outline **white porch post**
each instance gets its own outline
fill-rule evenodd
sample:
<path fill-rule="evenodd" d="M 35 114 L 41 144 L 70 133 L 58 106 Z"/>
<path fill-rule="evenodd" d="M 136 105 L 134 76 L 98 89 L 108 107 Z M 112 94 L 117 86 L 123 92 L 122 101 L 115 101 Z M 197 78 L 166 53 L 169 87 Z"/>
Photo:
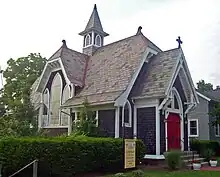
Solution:
<path fill-rule="evenodd" d="M 68 134 L 69 136 L 72 132 L 72 116 L 68 116 Z M 72 109 L 70 109 L 70 115 L 72 113 Z"/>
<path fill-rule="evenodd" d="M 156 108 L 156 155 L 160 155 L 160 113 L 159 115 L 160 112 L 158 108 L 158 106 L 154 107 Z"/>
<path fill-rule="evenodd" d="M 115 112 L 115 138 L 119 138 L 119 121 L 120 123 L 119 119 L 120 107 L 116 107 Z"/>
<path fill-rule="evenodd" d="M 133 124 L 134 122 L 133 129 L 133 134 L 134 138 L 137 138 L 137 109 L 135 105 L 134 106 L 134 117 Z"/>

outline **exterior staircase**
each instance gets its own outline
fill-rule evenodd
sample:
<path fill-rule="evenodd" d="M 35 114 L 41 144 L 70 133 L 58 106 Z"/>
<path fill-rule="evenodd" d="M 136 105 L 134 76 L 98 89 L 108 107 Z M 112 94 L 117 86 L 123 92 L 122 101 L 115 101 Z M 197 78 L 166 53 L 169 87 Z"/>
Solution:
<path fill-rule="evenodd" d="M 198 153 L 194 151 L 195 152 L 191 151 L 184 151 L 182 157 L 182 161 L 183 159 L 184 165 L 187 167 L 185 168 L 190 168 L 188 169 L 192 168 L 192 161 L 195 160 L 200 162 L 202 167 L 204 166 L 208 166 L 210 164 L 207 162 L 205 162 L 205 158 L 201 158 Z"/>

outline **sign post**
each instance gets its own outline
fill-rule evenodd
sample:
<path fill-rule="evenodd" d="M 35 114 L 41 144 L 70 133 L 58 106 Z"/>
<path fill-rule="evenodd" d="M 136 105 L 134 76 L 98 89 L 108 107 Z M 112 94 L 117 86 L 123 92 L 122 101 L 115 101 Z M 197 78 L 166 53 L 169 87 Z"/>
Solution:
<path fill-rule="evenodd" d="M 124 139 L 124 168 L 126 169 L 135 168 L 136 166 L 136 139 Z"/>

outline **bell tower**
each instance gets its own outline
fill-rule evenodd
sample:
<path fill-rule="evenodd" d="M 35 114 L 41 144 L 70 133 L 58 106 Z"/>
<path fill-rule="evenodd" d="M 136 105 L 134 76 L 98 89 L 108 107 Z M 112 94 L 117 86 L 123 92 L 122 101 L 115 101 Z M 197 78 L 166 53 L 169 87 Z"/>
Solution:
<path fill-rule="evenodd" d="M 91 15 L 89 20 L 84 31 L 80 32 L 79 35 L 83 36 L 83 53 L 89 55 L 89 56 L 93 55 L 93 54 L 97 48 L 102 47 L 104 43 L 104 37 L 108 36 L 109 34 L 105 32 L 104 31 L 102 27 L 102 26 L 98 13 L 97 9 L 96 4 L 95 4 Z"/>

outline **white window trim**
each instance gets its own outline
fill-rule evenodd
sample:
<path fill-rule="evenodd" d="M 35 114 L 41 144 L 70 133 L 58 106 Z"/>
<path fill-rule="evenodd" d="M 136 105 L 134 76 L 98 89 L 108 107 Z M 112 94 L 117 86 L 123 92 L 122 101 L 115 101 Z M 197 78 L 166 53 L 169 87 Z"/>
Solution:
<path fill-rule="evenodd" d="M 52 98 L 53 91 L 52 93 L 53 88 L 52 88 L 54 81 L 57 76 L 60 78 L 61 85 L 60 96 L 60 107 L 62 104 L 62 95 L 63 81 L 61 76 L 59 72 L 57 72 L 53 79 L 51 86 L 51 98 Z M 59 108 L 59 117 L 58 126 L 61 126 L 61 111 Z M 51 123 L 50 125 L 51 121 L 51 115 L 50 117 L 50 121 L 49 126 L 51 126 Z M 49 111 L 52 112 L 52 110 Z M 51 101 L 51 99 L 49 100 Z M 55 126 L 57 126 L 56 124 Z M 51 106 L 51 103 L 50 104 Z"/>
<path fill-rule="evenodd" d="M 188 131 L 189 137 L 198 137 L 199 135 L 199 128 L 198 119 L 189 119 L 188 122 Z M 197 133 L 196 135 L 191 135 L 190 132 L 190 122 L 192 121 L 196 121 Z"/>
<path fill-rule="evenodd" d="M 89 34 L 87 34 L 85 38 L 85 43 L 84 47 L 87 47 L 91 45 L 91 38 Z M 87 42 L 87 38 L 89 38 L 89 44 L 87 46 L 86 40 Z"/>
<path fill-rule="evenodd" d="M 132 127 L 132 110 L 130 102 L 127 100 L 127 101 L 124 105 L 122 109 L 122 127 L 125 127 L 123 126 L 128 127 Z M 128 104 L 129 116 L 129 122 L 128 123 L 124 122 L 124 108 L 126 105 L 127 104 Z"/>
<path fill-rule="evenodd" d="M 96 34 L 95 41 L 95 46 L 96 46 L 100 47 L 102 44 L 101 36 L 98 34 L 97 36 Z M 97 41 L 98 37 L 100 40 L 100 45 L 97 45 Z"/>
<path fill-rule="evenodd" d="M 48 88 L 46 88 L 43 93 L 44 96 L 46 91 L 47 93 L 47 99 L 48 103 L 47 114 L 47 125 L 45 126 L 48 126 L 50 122 L 50 93 Z M 44 103 L 45 100 L 43 100 L 43 104 L 45 104 L 45 101 Z M 43 98 L 44 98 L 44 97 L 43 96 Z"/>
<path fill-rule="evenodd" d="M 218 124 L 214 126 L 215 130 L 215 135 L 216 137 L 220 137 L 220 126 L 219 124 Z M 218 132 L 219 134 L 216 134 L 216 126 L 218 126 Z"/>

